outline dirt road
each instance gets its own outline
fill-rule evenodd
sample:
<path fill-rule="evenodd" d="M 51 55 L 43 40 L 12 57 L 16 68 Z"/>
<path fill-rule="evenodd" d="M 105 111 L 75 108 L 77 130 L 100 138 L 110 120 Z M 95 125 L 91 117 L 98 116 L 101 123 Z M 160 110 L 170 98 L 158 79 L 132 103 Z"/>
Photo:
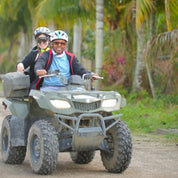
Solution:
<path fill-rule="evenodd" d="M 178 146 L 174 143 L 168 143 L 158 138 L 154 138 L 154 140 L 151 136 L 143 137 L 133 135 L 133 152 L 132 159 L 131 163 L 129 167 L 124 173 L 120 174 L 112 174 L 107 172 L 102 164 L 99 151 L 97 151 L 94 160 L 90 164 L 86 165 L 78 165 L 73 163 L 70 158 L 69 153 L 59 153 L 58 158 L 58 163 L 57 168 L 52 175 L 48 176 L 44 176 L 45 177 L 51 177 L 55 178 L 59 177 L 68 178 L 89 178 L 93 177 L 98 178 L 96 177 L 103 178 L 135 178 L 178 178 Z M 32 172 L 27 155 L 23 165 L 12 165 L 4 164 L 0 155 L 0 178 L 18 178 L 33 177 L 33 178 L 44 177 L 40 175 L 36 175 Z M 9 111 L 4 111 L 2 105 L 2 98 L 0 98 L 0 130 L 2 121 L 7 114 L 8 116 Z"/>

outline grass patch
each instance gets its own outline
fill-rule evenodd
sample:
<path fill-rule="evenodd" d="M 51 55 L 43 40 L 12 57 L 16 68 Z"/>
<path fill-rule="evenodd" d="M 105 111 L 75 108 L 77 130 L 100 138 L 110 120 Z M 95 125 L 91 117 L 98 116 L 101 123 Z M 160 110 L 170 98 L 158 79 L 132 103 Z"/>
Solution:
<path fill-rule="evenodd" d="M 178 108 L 176 104 L 166 104 L 161 100 L 157 100 L 155 101 L 150 98 L 147 97 L 147 98 L 137 101 L 132 100 L 123 108 L 119 112 L 123 114 L 122 118 L 127 124 L 131 131 L 135 133 L 150 133 L 156 135 L 156 130 L 159 129 L 178 129 Z M 163 136 L 169 140 L 173 140 L 177 142 L 178 142 L 178 133 L 172 133 L 168 134 L 164 134 Z"/>

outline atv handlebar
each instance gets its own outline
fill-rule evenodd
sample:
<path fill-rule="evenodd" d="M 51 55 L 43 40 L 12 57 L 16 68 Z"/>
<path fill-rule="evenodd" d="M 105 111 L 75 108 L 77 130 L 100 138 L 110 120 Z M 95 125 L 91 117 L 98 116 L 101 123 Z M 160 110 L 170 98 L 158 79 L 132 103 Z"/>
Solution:
<path fill-rule="evenodd" d="M 93 73 L 85 73 L 87 74 L 83 74 L 82 79 L 86 80 L 97 79 L 104 79 L 104 78 L 97 75 L 93 75 Z M 60 75 L 60 70 L 58 69 L 54 71 L 47 71 L 49 72 L 45 75 L 41 76 L 39 76 L 39 78 L 48 77 L 59 75 Z"/>
<path fill-rule="evenodd" d="M 49 72 L 45 75 L 39 76 L 39 78 L 47 77 L 56 76 L 58 75 L 62 83 L 67 85 L 68 83 L 68 81 L 67 81 L 65 76 L 63 76 L 60 74 L 60 70 L 57 70 L 53 71 L 47 71 Z M 99 79 L 104 79 L 104 78 L 97 75 L 98 74 L 90 73 L 85 73 L 87 74 L 83 74 L 82 79 L 85 80 L 91 80 L 91 90 L 95 90 L 93 83 L 94 80 Z"/>
<path fill-rule="evenodd" d="M 57 69 L 54 71 L 48 71 L 46 75 L 39 76 L 39 78 L 48 77 L 53 76 L 60 75 L 60 71 L 61 70 Z"/>
<path fill-rule="evenodd" d="M 86 73 L 88 74 L 83 74 L 82 79 L 86 80 L 97 79 L 103 79 L 105 78 L 95 75 L 92 74 L 94 73 Z"/>

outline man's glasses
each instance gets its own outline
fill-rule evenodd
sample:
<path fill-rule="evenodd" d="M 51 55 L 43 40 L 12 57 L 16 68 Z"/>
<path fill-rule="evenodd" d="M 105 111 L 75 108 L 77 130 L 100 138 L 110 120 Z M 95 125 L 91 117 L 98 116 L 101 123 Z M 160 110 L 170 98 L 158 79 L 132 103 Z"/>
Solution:
<path fill-rule="evenodd" d="M 53 42 L 54 45 L 59 45 L 59 44 L 64 46 L 65 44 L 66 46 L 66 42 Z"/>

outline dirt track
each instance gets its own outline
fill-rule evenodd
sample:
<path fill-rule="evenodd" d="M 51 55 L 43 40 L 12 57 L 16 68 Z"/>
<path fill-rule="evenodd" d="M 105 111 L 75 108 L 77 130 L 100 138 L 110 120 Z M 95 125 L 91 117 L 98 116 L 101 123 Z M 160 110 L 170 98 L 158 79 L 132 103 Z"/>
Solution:
<path fill-rule="evenodd" d="M 94 160 L 90 164 L 86 165 L 78 165 L 73 163 L 70 158 L 69 153 L 59 153 L 58 158 L 58 163 L 57 168 L 52 175 L 44 177 L 58 177 L 75 178 L 82 177 L 80 178 L 86 177 L 84 178 L 98 177 L 102 178 L 106 177 L 133 178 L 178 178 L 178 145 L 175 143 L 167 143 L 162 140 L 155 138 L 154 139 L 149 136 L 145 137 L 137 136 L 133 136 L 133 152 L 132 159 L 131 163 L 129 167 L 124 173 L 120 174 L 112 174 L 107 172 L 102 164 L 100 157 L 99 151 L 97 151 Z M 0 178 L 14 178 L 35 177 L 33 178 L 39 177 L 43 177 L 39 175 L 35 175 L 32 171 L 28 159 L 28 155 L 22 165 L 8 165 L 3 163 L 0 155 Z M 4 112 L 2 105 L 2 98 L 0 98 L 0 130 L 1 128 L 1 124 L 5 116 L 9 114 L 8 110 Z"/>

